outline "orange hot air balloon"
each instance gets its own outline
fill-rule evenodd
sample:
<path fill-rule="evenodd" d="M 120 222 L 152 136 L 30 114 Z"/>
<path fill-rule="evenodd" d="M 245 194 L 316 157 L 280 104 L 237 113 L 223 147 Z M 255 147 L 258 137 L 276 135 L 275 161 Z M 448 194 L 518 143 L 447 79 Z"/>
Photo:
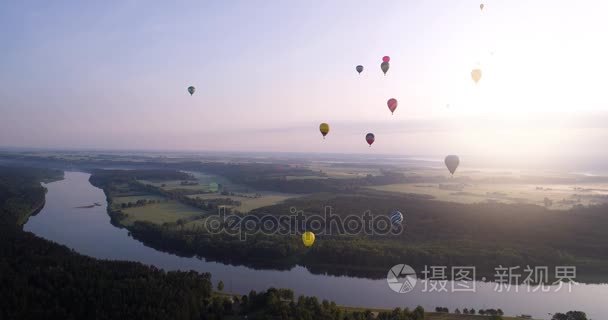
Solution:
<path fill-rule="evenodd" d="M 387 105 L 392 115 L 397 107 L 398 103 L 396 99 L 394 98 L 392 98 L 387 101 Z"/>
<path fill-rule="evenodd" d="M 473 69 L 471 72 L 471 77 L 474 81 L 477 84 L 480 80 L 482 76 L 482 72 L 481 69 Z"/>

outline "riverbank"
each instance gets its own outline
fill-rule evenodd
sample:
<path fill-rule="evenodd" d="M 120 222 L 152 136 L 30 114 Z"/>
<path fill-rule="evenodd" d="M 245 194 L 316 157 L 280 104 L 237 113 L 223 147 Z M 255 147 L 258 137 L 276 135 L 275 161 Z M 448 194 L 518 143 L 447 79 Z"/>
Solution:
<path fill-rule="evenodd" d="M 474 315 L 470 314 L 460 314 L 445 312 L 424 312 L 424 320 L 481 320 L 491 318 L 488 316 L 477 314 Z M 370 313 L 375 317 L 382 313 L 391 313 L 396 309 L 380 308 L 371 308 L 337 305 L 337 308 L 347 314 L 360 313 L 364 314 L 366 313 Z M 237 300 L 242 299 L 242 295 L 218 291 L 214 291 L 213 296 L 228 298 L 232 300 Z M 500 319 L 505 320 L 517 320 L 522 318 L 515 317 L 501 316 Z"/>

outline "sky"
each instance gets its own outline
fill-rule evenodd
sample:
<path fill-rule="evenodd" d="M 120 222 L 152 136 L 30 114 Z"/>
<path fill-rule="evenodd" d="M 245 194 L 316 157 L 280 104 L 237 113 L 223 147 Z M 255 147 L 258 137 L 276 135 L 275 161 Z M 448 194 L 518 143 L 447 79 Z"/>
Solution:
<path fill-rule="evenodd" d="M 540 162 L 556 157 L 608 160 L 608 94 L 606 90 L 608 46 L 605 40 L 607 1 L 487 0 L 482 12 L 479 1 L 460 0 L 336 1 L 199 1 L 9 1 L 0 1 L 0 147 L 76 148 L 130 150 L 249 151 L 289 152 L 378 153 L 417 155 L 463 154 L 505 159 L 535 159 Z M 385 77 L 379 68 L 384 55 L 391 56 L 390 69 Z M 322 122 L 330 123 L 330 134 L 323 140 L 317 126 Z M 482 80 L 475 85 L 470 74 L 473 68 L 482 69 Z M 400 102 L 393 116 L 385 102 L 392 97 Z M 364 137 L 369 131 L 376 134 L 374 146 L 368 148 Z M 185 89 L 192 84 L 198 91 L 191 97 Z M 366 67 L 360 76 L 354 68 L 360 64 Z"/>

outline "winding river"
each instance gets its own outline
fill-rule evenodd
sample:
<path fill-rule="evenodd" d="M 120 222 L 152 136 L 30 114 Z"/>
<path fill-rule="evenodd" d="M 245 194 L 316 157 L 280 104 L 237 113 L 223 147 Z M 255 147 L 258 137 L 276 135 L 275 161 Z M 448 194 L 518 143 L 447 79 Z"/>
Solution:
<path fill-rule="evenodd" d="M 565 287 L 555 292 L 557 288 L 553 287 L 551 292 L 527 292 L 527 287 L 512 288 L 507 292 L 497 292 L 493 283 L 477 283 L 475 292 L 429 292 L 419 281 L 412 292 L 396 293 L 389 288 L 386 280 L 374 280 L 341 276 L 314 275 L 302 267 L 296 267 L 288 271 L 256 270 L 241 266 L 232 266 L 197 258 L 185 258 L 153 249 L 132 238 L 127 230 L 117 228 L 110 224 L 110 219 L 106 212 L 105 196 L 102 190 L 93 186 L 88 181 L 90 174 L 78 172 L 66 172 L 64 180 L 47 184 L 46 204 L 42 211 L 29 219 L 24 229 L 44 238 L 67 246 L 82 254 L 101 259 L 132 260 L 170 270 L 192 270 L 211 273 L 214 282 L 221 280 L 225 283 L 225 291 L 244 294 L 252 290 L 262 291 L 272 286 L 293 289 L 296 294 L 311 295 L 330 300 L 342 305 L 389 308 L 422 306 L 431 311 L 437 306 L 447 307 L 451 310 L 467 308 L 483 309 L 488 308 L 500 308 L 508 315 L 529 314 L 538 319 L 550 319 L 549 313 L 582 310 L 592 319 L 604 319 L 608 313 L 608 284 L 581 284 L 573 287 L 570 293 Z M 103 204 L 90 208 L 76 208 L 94 203 Z M 451 283 L 447 282 L 447 287 L 450 291 Z"/>

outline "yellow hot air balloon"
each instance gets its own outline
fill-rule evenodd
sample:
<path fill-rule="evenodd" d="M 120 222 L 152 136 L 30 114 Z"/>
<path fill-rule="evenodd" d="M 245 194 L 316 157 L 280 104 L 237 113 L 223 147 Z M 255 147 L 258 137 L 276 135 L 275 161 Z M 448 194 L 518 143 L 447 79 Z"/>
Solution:
<path fill-rule="evenodd" d="M 302 240 L 305 246 L 307 247 L 311 247 L 313 244 L 315 240 L 315 234 L 309 231 L 302 233 Z"/>
<path fill-rule="evenodd" d="M 471 76 L 475 83 L 478 83 L 481 78 L 482 74 L 482 73 L 481 69 L 473 69 L 471 72 Z"/>
<path fill-rule="evenodd" d="M 319 129 L 324 138 L 328 133 L 330 129 L 328 124 L 326 123 L 321 123 L 319 127 Z"/>

